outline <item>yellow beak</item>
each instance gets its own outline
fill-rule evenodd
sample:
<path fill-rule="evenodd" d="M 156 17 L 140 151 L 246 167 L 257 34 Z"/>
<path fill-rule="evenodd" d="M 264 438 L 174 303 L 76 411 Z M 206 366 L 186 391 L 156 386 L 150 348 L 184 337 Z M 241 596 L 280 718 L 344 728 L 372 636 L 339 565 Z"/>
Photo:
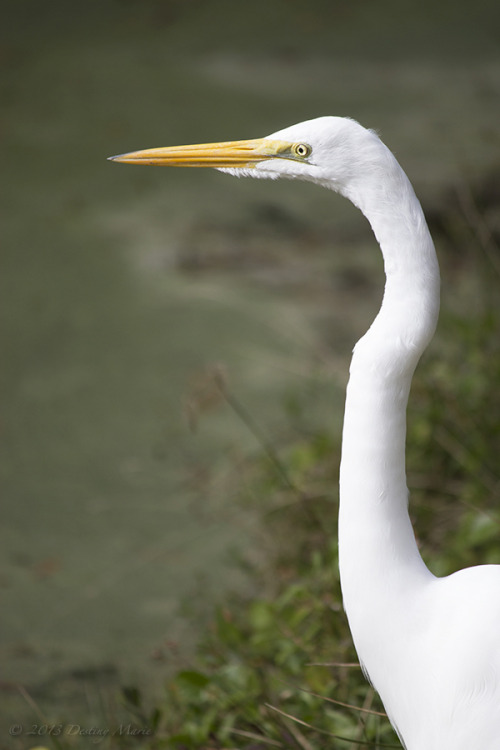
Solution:
<path fill-rule="evenodd" d="M 171 147 L 156 148 L 137 151 L 111 157 L 109 159 L 116 162 L 136 164 L 186 167 L 211 167 L 215 168 L 234 167 L 253 167 L 256 163 L 275 158 L 294 159 L 293 144 L 285 141 L 264 139 L 256 139 Z"/>

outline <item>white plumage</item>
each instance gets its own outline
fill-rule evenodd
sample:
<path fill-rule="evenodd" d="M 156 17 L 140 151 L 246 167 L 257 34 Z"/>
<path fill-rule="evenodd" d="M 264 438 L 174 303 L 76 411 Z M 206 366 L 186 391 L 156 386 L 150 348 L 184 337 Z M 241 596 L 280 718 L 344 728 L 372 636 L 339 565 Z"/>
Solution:
<path fill-rule="evenodd" d="M 408 750 L 500 750 L 500 566 L 487 565 L 463 570 L 445 578 L 436 578 L 426 567 L 419 553 L 407 509 L 408 499 L 405 470 L 406 409 L 413 372 L 435 329 L 439 307 L 439 270 L 434 248 L 419 202 L 403 170 L 375 133 L 346 118 L 322 117 L 281 130 L 263 139 L 141 151 L 114 158 L 119 161 L 182 166 L 212 166 L 232 174 L 273 179 L 281 177 L 311 181 L 343 194 L 361 210 L 371 225 L 383 253 L 386 282 L 382 306 L 373 324 L 354 349 L 346 400 L 340 479 L 339 550 L 342 594 L 355 646 L 364 670 L 379 693 L 390 719 Z"/>

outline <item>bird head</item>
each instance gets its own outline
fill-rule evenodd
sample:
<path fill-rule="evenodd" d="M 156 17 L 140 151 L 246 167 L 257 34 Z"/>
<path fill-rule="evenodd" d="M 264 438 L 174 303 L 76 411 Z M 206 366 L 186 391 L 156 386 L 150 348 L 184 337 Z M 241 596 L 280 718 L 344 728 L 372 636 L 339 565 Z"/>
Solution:
<path fill-rule="evenodd" d="M 381 152 L 389 153 L 375 134 L 349 118 L 326 116 L 293 125 L 263 138 L 172 147 L 153 148 L 110 157 L 113 161 L 134 164 L 187 167 L 211 167 L 236 176 L 247 176 L 257 178 L 276 179 L 280 177 L 312 181 L 335 190 L 351 197 L 349 188 L 359 178 L 366 179 L 367 171 L 372 172 L 380 162 Z"/>

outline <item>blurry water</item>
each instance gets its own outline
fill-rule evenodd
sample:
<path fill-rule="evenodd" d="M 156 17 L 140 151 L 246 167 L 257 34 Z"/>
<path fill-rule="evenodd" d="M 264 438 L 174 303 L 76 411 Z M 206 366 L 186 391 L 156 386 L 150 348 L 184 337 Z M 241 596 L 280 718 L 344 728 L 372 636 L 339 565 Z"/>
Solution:
<path fill-rule="evenodd" d="M 21 682 L 50 720 L 80 721 L 94 710 L 100 688 L 130 682 L 157 688 L 200 633 L 203 616 L 230 586 L 242 587 L 245 579 L 232 556 L 248 551 L 252 518 L 231 504 L 238 495 L 235 463 L 259 446 L 247 429 L 222 402 L 204 416 L 195 435 L 189 429 L 184 410 L 191 389 L 200 387 L 206 367 L 222 362 L 238 395 L 267 429 L 282 421 L 285 383 L 303 383 L 302 356 L 310 346 L 305 322 L 282 302 L 237 272 L 192 276 L 181 272 L 174 260 L 188 227 L 204 214 L 226 216 L 209 190 L 221 176 L 147 173 L 108 163 L 104 157 L 151 137 L 147 109 L 140 115 L 134 95 L 127 102 L 125 92 L 148 35 L 131 55 L 110 30 L 108 42 L 89 47 L 90 37 L 70 27 L 71 41 L 48 26 L 44 37 L 26 20 L 25 33 L 6 46 L 5 100 L 2 218 L 2 313 L 3 424 L 2 447 L 3 542 L 1 546 L 3 720 L 8 724 L 36 717 L 14 687 Z M 180 84 L 170 62 L 149 85 L 160 95 L 170 75 L 173 90 Z M 125 112 L 139 125 L 140 136 L 128 122 Z M 148 79 L 149 61 L 138 78 Z M 125 100 L 118 109 L 117 90 Z"/>

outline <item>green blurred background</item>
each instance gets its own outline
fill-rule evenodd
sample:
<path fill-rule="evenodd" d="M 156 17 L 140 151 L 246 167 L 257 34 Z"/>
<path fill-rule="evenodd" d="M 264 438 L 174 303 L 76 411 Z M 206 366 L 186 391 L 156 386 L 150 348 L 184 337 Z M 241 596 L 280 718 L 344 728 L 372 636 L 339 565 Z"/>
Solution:
<path fill-rule="evenodd" d="M 290 434 L 284 403 L 306 399 L 309 428 L 328 420 L 339 430 L 349 351 L 377 309 L 382 285 L 381 262 L 364 219 L 347 203 L 310 185 L 233 180 L 210 170 L 155 170 L 108 163 L 108 155 L 145 147 L 262 136 L 300 120 L 324 114 L 348 115 L 379 131 L 407 170 L 425 206 L 437 206 L 451 184 L 478 178 L 499 160 L 500 70 L 500 8 L 498 2 L 270 0 L 240 3 L 221 0 L 132 0 L 77 3 L 3 2 L 0 57 L 2 212 L 2 456 L 3 540 L 0 548 L 2 616 L 2 727 L 35 719 L 33 709 L 16 690 L 19 682 L 48 716 L 65 714 L 68 721 L 81 721 L 98 709 L 100 695 L 130 681 L 154 692 L 187 654 L 204 626 L 204 617 L 225 590 L 248 586 L 240 560 L 258 561 L 259 513 L 235 505 L 239 461 L 260 447 L 249 429 L 213 390 L 212 368 L 222 366 L 232 391 L 275 445 Z"/>

